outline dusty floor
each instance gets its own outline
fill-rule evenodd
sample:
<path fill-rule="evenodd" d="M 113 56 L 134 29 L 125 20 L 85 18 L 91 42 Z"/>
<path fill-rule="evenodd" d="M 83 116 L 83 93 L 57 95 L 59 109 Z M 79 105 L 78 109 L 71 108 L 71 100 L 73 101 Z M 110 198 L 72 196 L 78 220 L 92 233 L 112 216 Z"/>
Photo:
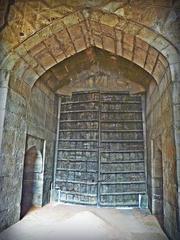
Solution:
<path fill-rule="evenodd" d="M 119 209 L 97 208 L 79 206 L 65 205 L 48 205 L 40 209 L 35 210 L 30 213 L 20 221 L 0 234 L 0 240 L 51 240 L 82 240 L 133 240 L 167 240 L 167 238 L 159 226 L 156 220 L 148 211 L 135 209 L 131 210 Z"/>

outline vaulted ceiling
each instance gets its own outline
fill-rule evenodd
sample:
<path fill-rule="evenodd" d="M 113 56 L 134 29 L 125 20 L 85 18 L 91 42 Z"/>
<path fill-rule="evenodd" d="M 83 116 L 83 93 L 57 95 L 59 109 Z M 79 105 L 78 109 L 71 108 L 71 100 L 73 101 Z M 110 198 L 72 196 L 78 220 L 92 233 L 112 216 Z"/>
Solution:
<path fill-rule="evenodd" d="M 46 72 L 41 76 L 40 80 L 44 83 L 54 92 L 61 94 L 68 94 L 76 90 L 92 89 L 115 90 L 121 90 L 135 92 L 144 92 L 148 88 L 150 81 L 154 81 L 153 80 L 152 76 L 142 69 L 135 64 L 121 57 L 119 57 L 97 48 L 89 48 L 57 64 Z"/>
<path fill-rule="evenodd" d="M 117 59 L 121 57 L 134 63 L 142 68 L 151 75 L 152 75 L 158 84 L 164 79 L 175 78 L 178 70 L 175 65 L 179 60 L 180 33 L 179 29 L 180 23 L 179 14 L 180 4 L 179 0 L 149 0 L 145 1 L 139 0 L 123 0 L 119 1 L 101 0 L 96 1 L 64 0 L 32 0 L 28 1 L 22 0 L 16 0 L 10 8 L 7 25 L 0 33 L 0 68 L 4 71 L 10 72 L 10 87 L 19 92 L 23 93 L 24 89 L 32 88 L 36 81 L 46 72 L 48 77 L 48 71 L 52 68 L 51 73 L 60 67 L 59 63 L 63 61 L 69 61 L 69 58 L 85 50 L 86 54 L 85 62 L 89 52 L 88 49 L 97 48 L 107 51 Z M 58 85 L 55 85 L 52 80 L 51 86 L 54 91 L 58 91 Z M 103 61 L 99 60 L 96 53 L 95 61 L 100 66 Z M 56 79 L 58 75 L 53 73 L 52 78 Z M 68 74 L 65 79 L 71 78 Z M 81 66 L 85 67 L 84 62 Z"/>

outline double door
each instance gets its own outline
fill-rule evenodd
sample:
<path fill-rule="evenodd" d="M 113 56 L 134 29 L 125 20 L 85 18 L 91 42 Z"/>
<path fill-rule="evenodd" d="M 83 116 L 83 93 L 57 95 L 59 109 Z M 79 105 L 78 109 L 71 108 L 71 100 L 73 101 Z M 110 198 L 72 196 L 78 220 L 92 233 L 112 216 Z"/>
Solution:
<path fill-rule="evenodd" d="M 79 92 L 73 93 L 71 97 L 62 97 L 61 99 L 57 149 L 56 157 L 54 186 L 56 194 L 56 200 L 59 202 L 116 207 L 121 206 L 138 206 L 140 196 L 145 194 L 146 190 L 145 172 L 144 151 L 142 108 L 141 96 L 135 95 L 130 95 L 126 92 L 95 92 Z"/>

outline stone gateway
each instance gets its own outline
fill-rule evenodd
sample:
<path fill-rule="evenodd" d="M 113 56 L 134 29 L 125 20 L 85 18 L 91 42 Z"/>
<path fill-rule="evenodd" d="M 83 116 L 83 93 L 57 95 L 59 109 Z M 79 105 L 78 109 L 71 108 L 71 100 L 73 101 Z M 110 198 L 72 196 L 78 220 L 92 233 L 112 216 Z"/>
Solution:
<path fill-rule="evenodd" d="M 12 1 L 0 0 L 0 7 L 0 232 L 16 223 L 34 207 L 39 208 L 51 202 L 56 204 L 71 203 L 90 207 L 115 208 L 124 207 L 148 209 L 156 218 L 170 240 L 180 240 L 180 46 L 180 0 L 174 0 L 112 0 L 84 1 L 76 0 L 16 0 Z M 75 205 L 75 210 L 82 207 Z"/>

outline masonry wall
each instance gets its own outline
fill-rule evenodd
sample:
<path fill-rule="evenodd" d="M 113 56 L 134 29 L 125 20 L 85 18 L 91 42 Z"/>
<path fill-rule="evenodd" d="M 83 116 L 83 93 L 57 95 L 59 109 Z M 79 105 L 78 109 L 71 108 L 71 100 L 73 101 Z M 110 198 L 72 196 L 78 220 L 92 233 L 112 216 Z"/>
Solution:
<path fill-rule="evenodd" d="M 56 106 L 56 96 L 43 85 L 39 83 L 32 90 L 29 96 L 24 97 L 17 91 L 20 89 L 15 89 L 9 88 L 8 91 L 7 101 L 5 105 L 5 114 L 4 127 L 2 139 L 0 162 L 1 163 L 0 174 L 0 231 L 11 225 L 19 220 L 21 205 L 20 207 L 21 200 L 22 186 L 23 170 L 26 141 L 27 134 L 42 139 L 46 142 L 44 172 L 43 201 L 43 205 L 49 201 L 50 191 L 50 187 L 52 179 L 53 163 L 54 145 L 56 126 Z"/>
<path fill-rule="evenodd" d="M 31 95 L 29 107 L 27 117 L 28 121 L 27 122 L 27 133 L 32 136 L 37 137 L 44 140 L 45 148 L 44 174 L 43 198 L 42 204 L 44 205 L 49 202 L 50 194 L 50 190 L 52 181 L 53 169 L 54 151 L 54 147 L 56 136 L 57 114 L 57 99 L 54 93 L 53 93 L 39 80 L 36 85 L 33 87 Z"/>
<path fill-rule="evenodd" d="M 23 169 L 24 147 L 26 136 L 27 127 L 26 124 L 26 103 L 24 99 L 12 89 L 8 89 L 8 96 L 6 105 L 5 114 L 4 129 L 2 139 L 1 158 L 0 193 L 0 230 L 1 230 L 14 223 L 19 219 L 20 208 L 22 179 Z"/>
<path fill-rule="evenodd" d="M 151 83 L 147 93 L 146 106 L 146 116 L 147 138 L 147 156 L 148 178 L 148 186 L 149 202 L 149 206 L 153 214 L 158 215 L 160 214 L 161 205 L 163 202 L 163 213 L 164 223 L 162 223 L 166 232 L 171 239 L 178 239 L 177 234 L 177 211 L 178 207 L 177 202 L 177 193 L 176 170 L 176 162 L 173 121 L 173 117 L 172 110 L 173 106 L 172 99 L 172 83 L 167 79 L 170 79 L 169 75 L 168 69 L 158 86 L 153 83 Z M 160 151 L 162 154 L 162 165 L 158 155 Z M 163 185 L 161 187 L 161 181 L 163 181 Z"/>

